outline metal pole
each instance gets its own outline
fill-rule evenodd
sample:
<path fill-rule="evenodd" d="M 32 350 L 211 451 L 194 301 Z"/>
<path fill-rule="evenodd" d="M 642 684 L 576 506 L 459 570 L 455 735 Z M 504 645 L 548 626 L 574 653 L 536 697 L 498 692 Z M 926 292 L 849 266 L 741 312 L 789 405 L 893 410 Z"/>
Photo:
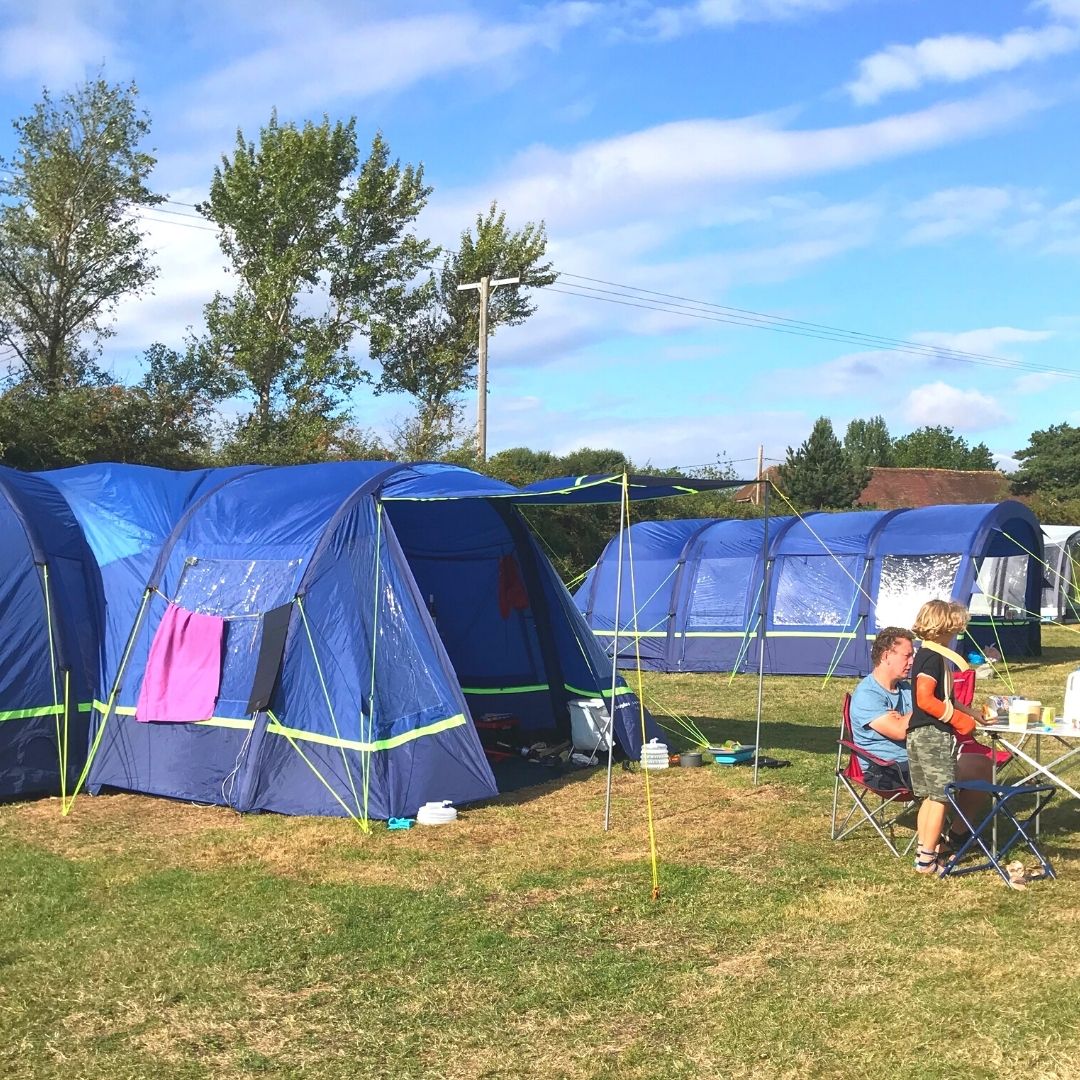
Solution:
<path fill-rule="evenodd" d="M 754 497 L 754 503 L 759 506 L 762 501 L 761 484 L 763 465 L 763 444 L 759 444 L 757 459 L 757 468 L 756 479 L 760 482 L 755 486 Z"/>
<path fill-rule="evenodd" d="M 618 551 L 612 665 L 611 698 L 609 708 L 608 741 L 608 755 L 606 785 L 604 819 L 604 831 L 609 831 L 613 760 L 614 722 L 617 685 L 620 607 L 622 579 L 624 522 L 628 514 L 628 487 L 624 476 L 624 480 L 620 502 L 620 518 L 618 536 Z"/>
<path fill-rule="evenodd" d="M 761 744 L 761 726 L 763 699 L 763 679 L 765 650 L 767 637 L 766 632 L 766 622 L 768 603 L 769 581 L 769 484 L 767 481 L 764 486 L 763 574 L 759 622 L 759 654 L 755 746 L 753 783 L 757 785 L 759 772 L 759 759 Z"/>

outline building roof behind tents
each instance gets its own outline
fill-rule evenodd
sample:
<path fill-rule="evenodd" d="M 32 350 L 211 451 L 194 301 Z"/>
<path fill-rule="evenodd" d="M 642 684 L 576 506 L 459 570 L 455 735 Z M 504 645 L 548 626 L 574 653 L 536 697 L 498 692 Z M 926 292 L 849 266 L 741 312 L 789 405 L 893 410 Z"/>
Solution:
<path fill-rule="evenodd" d="M 909 468 L 871 467 L 869 480 L 857 500 L 857 506 L 887 510 L 945 504 L 976 504 L 995 503 L 1010 498 L 1009 479 L 1001 472 L 986 470 L 913 469 Z M 735 494 L 736 501 L 745 502 L 752 501 L 757 486 L 748 484 Z M 776 466 L 770 466 L 765 472 L 766 477 L 782 490 Z"/>

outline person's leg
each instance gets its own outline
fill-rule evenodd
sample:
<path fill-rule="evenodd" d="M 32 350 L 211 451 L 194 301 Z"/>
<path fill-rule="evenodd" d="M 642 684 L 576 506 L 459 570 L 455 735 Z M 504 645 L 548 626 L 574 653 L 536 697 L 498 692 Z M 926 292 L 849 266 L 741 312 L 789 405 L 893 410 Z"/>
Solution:
<path fill-rule="evenodd" d="M 909 733 L 908 740 L 909 765 L 914 793 L 923 799 L 916 822 L 918 850 L 915 866 L 918 871 L 925 873 L 938 871 L 938 848 L 944 823 L 947 800 L 944 787 L 954 777 L 954 763 L 952 757 L 953 736 L 932 727 L 923 727 Z"/>

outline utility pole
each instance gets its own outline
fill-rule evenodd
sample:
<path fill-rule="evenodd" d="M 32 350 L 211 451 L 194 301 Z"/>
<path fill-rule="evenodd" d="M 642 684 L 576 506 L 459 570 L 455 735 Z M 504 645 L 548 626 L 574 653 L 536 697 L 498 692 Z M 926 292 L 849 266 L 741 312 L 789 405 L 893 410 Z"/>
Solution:
<path fill-rule="evenodd" d="M 487 424 L 487 399 L 488 365 L 487 346 L 488 332 L 487 327 L 488 305 L 490 292 L 499 286 L 520 283 L 520 277 L 511 277 L 492 280 L 489 276 L 485 275 L 477 282 L 457 286 L 457 291 L 466 291 L 475 289 L 479 291 L 479 324 L 477 389 L 478 393 L 477 412 L 477 451 L 480 462 L 484 462 L 486 458 Z"/>

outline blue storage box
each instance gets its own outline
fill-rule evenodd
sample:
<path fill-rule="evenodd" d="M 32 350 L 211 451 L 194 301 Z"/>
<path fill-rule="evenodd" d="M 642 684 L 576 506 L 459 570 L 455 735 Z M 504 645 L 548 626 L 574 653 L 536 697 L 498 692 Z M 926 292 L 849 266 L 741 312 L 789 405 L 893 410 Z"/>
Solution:
<path fill-rule="evenodd" d="M 753 759 L 756 747 L 751 744 L 743 744 L 735 749 L 728 749 L 713 747 L 709 747 L 708 751 L 713 754 L 715 763 L 721 765 L 733 765 L 747 762 Z"/>

